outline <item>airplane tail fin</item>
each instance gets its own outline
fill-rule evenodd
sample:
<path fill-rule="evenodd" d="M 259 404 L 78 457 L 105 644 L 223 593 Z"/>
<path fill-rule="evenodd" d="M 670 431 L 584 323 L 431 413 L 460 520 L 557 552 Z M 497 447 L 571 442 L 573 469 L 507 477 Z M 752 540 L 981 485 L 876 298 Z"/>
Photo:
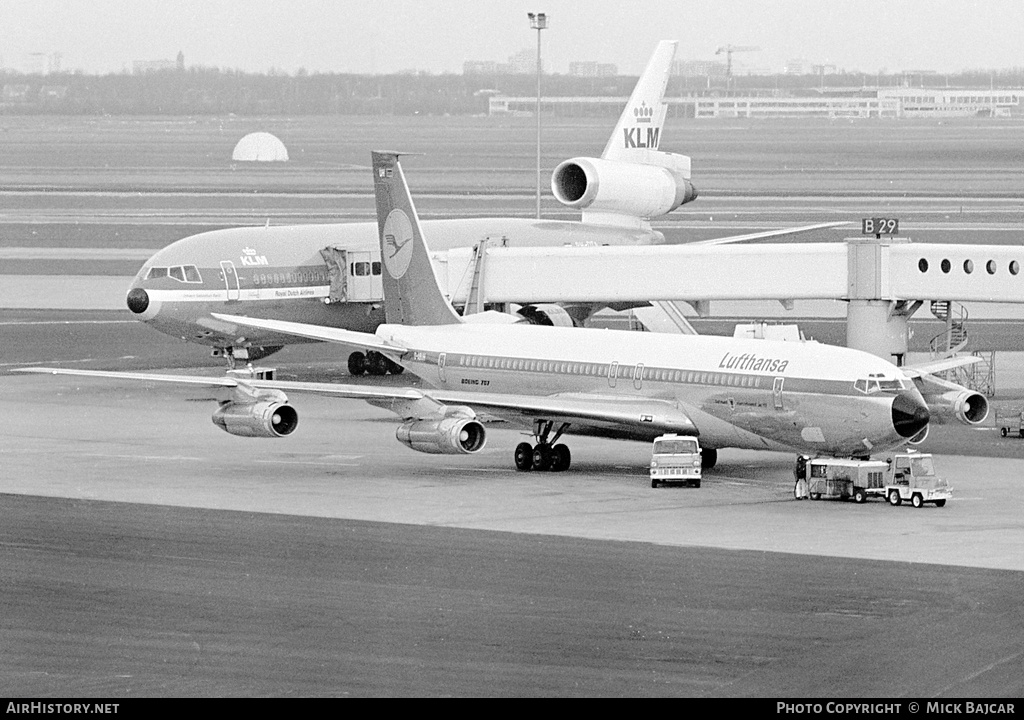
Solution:
<path fill-rule="evenodd" d="M 637 84 L 602 154 L 602 159 L 646 163 L 650 162 L 648 156 L 651 151 L 657 151 L 667 112 L 664 98 L 678 41 L 662 40 L 657 46 Z"/>
<path fill-rule="evenodd" d="M 462 323 L 441 290 L 431 262 L 415 208 L 398 159 L 399 153 L 373 151 L 372 160 L 379 236 L 383 269 L 382 274 L 386 321 L 390 323 L 409 325 L 435 325 Z"/>

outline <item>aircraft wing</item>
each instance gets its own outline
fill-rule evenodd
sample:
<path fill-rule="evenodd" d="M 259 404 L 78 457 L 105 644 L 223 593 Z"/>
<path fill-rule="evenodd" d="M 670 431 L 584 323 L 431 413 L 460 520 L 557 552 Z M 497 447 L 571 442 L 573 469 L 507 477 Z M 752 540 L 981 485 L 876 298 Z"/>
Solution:
<path fill-rule="evenodd" d="M 464 405 L 525 427 L 532 427 L 534 420 L 549 420 L 555 423 L 570 423 L 569 432 L 610 437 L 648 440 L 666 432 L 697 436 L 699 432 L 687 413 L 677 404 L 671 401 L 648 398 L 627 399 L 620 396 L 603 396 L 583 394 L 560 394 L 544 396 L 448 391 L 438 389 L 424 392 L 427 396 L 442 403 Z"/>
<path fill-rule="evenodd" d="M 976 363 L 981 362 L 982 358 L 975 356 L 961 356 L 957 357 L 951 357 L 933 361 L 926 362 L 900 368 L 904 375 L 910 378 L 915 378 L 924 375 L 929 375 Z"/>
<path fill-rule="evenodd" d="M 76 376 L 189 385 L 198 387 L 217 388 L 232 388 L 242 386 L 265 389 L 314 393 L 354 399 L 373 400 L 419 400 L 424 398 L 424 393 L 414 388 L 392 388 L 345 384 L 250 379 L 243 376 L 222 375 L 216 376 L 206 376 L 116 371 L 101 371 L 43 367 L 15 368 L 13 372 Z"/>
<path fill-rule="evenodd" d="M 690 245 L 717 245 L 737 243 L 794 235 L 811 231 L 848 225 L 847 221 L 838 221 L 797 227 L 766 231 L 688 243 Z"/>
<path fill-rule="evenodd" d="M 668 432 L 697 436 L 698 430 L 685 411 L 674 402 L 655 399 L 625 399 L 621 397 L 574 394 L 543 396 L 416 389 L 409 387 L 396 388 L 334 383 L 262 380 L 231 376 L 203 376 L 33 367 L 14 370 L 18 372 L 101 378 L 227 388 L 244 387 L 310 393 L 365 401 L 390 410 L 403 418 L 427 418 L 445 414 L 448 405 L 467 406 L 474 410 L 530 429 L 535 419 L 549 420 L 555 423 L 570 423 L 572 433 L 646 440 Z"/>

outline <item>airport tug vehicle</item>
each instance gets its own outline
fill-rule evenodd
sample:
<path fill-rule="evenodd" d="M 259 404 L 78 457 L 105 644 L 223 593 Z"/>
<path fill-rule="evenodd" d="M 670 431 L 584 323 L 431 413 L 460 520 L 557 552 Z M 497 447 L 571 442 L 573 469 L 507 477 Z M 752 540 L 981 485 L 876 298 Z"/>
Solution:
<path fill-rule="evenodd" d="M 997 418 L 997 423 L 1000 427 L 1000 433 L 1001 437 L 1005 438 L 1012 434 L 1016 434 L 1019 438 L 1024 438 L 1024 409 L 1019 413 L 1019 417 L 1014 420 L 1007 420 L 1001 421 Z"/>
<path fill-rule="evenodd" d="M 797 500 L 808 498 L 815 500 L 823 498 L 850 499 L 862 504 L 869 497 L 885 497 L 891 505 L 897 506 L 908 500 L 916 508 L 930 502 L 941 508 L 953 494 L 946 480 L 935 474 L 932 454 L 906 450 L 894 454 L 885 461 L 799 456 L 796 462 L 794 496 Z"/>
<path fill-rule="evenodd" d="M 657 488 L 659 484 L 680 482 L 699 488 L 701 484 L 702 472 L 701 450 L 697 437 L 672 434 L 665 434 L 654 439 L 650 467 L 651 488 Z"/>

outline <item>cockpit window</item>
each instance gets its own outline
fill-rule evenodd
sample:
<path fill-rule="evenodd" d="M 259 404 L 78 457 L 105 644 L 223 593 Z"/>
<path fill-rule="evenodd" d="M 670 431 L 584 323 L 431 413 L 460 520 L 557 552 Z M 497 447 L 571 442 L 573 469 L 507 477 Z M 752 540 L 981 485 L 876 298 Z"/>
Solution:
<path fill-rule="evenodd" d="M 201 283 L 202 279 L 197 267 L 194 265 L 185 265 L 187 266 L 163 267 L 151 267 L 148 272 L 146 278 L 148 280 L 170 277 L 181 282 L 197 283 Z"/>
<path fill-rule="evenodd" d="M 902 380 L 898 378 L 886 378 L 880 374 L 871 374 L 866 378 L 858 379 L 855 383 L 855 388 L 862 393 L 869 394 L 882 391 L 899 391 L 905 388 Z"/>

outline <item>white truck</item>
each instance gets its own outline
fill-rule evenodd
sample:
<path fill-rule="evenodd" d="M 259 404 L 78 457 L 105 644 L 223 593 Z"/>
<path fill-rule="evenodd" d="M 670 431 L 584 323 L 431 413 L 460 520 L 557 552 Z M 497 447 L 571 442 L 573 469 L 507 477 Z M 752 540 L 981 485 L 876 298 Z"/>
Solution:
<path fill-rule="evenodd" d="M 794 498 L 798 499 L 809 498 L 816 500 L 822 498 L 852 499 L 860 504 L 872 496 L 886 498 L 894 507 L 908 500 L 915 508 L 930 502 L 941 508 L 952 495 L 952 490 L 944 479 L 935 475 L 932 455 L 911 450 L 896 452 L 885 461 L 823 458 L 798 457 L 795 472 Z"/>
<path fill-rule="evenodd" d="M 683 482 L 691 486 L 700 488 L 702 475 L 701 450 L 696 437 L 673 434 L 667 434 L 658 437 L 654 440 L 650 465 L 651 488 L 656 488 L 662 483 Z"/>

